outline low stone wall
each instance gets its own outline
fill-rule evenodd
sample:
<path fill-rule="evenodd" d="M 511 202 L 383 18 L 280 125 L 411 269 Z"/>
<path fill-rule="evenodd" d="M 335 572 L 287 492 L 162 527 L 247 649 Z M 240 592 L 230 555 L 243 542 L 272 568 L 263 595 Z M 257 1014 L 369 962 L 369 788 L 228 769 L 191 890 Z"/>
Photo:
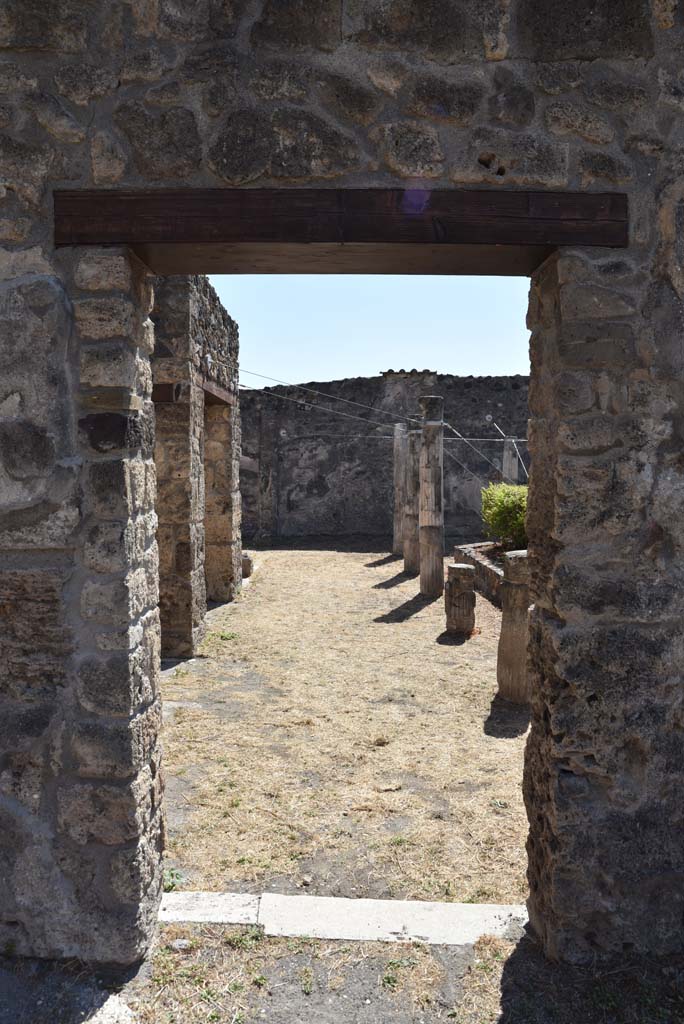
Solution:
<path fill-rule="evenodd" d="M 504 569 L 489 556 L 494 546 L 491 542 L 473 544 L 459 545 L 454 548 L 454 561 L 475 566 L 475 589 L 498 607 L 502 606 L 501 589 L 504 577 Z"/>

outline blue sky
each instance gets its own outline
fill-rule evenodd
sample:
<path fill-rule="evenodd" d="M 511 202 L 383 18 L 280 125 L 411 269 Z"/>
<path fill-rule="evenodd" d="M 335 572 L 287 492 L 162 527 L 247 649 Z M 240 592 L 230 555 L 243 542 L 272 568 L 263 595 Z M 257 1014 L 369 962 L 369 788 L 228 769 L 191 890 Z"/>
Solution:
<path fill-rule="evenodd" d="M 310 275 L 235 275 L 210 277 L 224 305 L 240 327 L 241 382 L 259 388 L 270 383 L 245 373 L 249 370 L 293 383 L 375 375 L 387 369 L 426 369 L 462 375 L 497 375 L 529 372 L 528 338 L 525 322 L 529 282 L 527 278 L 481 277 Z"/>

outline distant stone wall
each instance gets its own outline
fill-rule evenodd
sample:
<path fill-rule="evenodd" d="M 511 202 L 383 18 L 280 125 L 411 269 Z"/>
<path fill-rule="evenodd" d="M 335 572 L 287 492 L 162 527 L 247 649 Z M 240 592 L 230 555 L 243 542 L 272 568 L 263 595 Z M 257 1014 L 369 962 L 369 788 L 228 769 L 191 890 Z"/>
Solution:
<path fill-rule="evenodd" d="M 239 456 L 239 411 L 237 389 L 238 357 L 238 329 L 221 304 L 213 288 L 205 277 L 172 276 L 158 280 L 152 317 L 155 325 L 155 348 L 152 362 L 156 421 L 155 461 L 158 481 L 158 539 L 160 563 L 160 608 L 163 655 L 185 656 L 194 654 L 202 636 L 208 600 L 231 600 L 240 586 L 241 572 L 240 508 L 238 478 Z M 232 400 L 232 404 L 217 402 L 204 385 L 217 384 Z"/>
<path fill-rule="evenodd" d="M 528 378 L 523 376 L 497 377 L 461 377 L 422 371 L 389 371 L 379 376 L 304 385 L 328 396 L 360 404 L 350 405 L 289 387 L 241 392 L 243 458 L 240 473 L 243 508 L 243 536 L 253 543 L 307 536 L 389 536 L 392 531 L 393 424 L 404 416 L 420 417 L 418 399 L 421 394 L 438 394 L 445 397 L 445 419 L 467 437 L 490 438 L 475 444 L 482 456 L 447 430 L 445 434 L 445 531 L 450 540 L 474 540 L 481 536 L 480 489 L 488 481 L 501 479 L 503 445 L 487 414 L 507 433 L 526 438 Z M 526 457 L 526 445 L 519 446 Z"/>

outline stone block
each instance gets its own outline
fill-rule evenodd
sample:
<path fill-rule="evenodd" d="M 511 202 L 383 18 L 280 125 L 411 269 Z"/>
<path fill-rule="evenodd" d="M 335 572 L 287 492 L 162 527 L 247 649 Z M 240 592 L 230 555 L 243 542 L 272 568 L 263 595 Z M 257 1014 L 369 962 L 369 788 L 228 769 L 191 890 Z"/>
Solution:
<path fill-rule="evenodd" d="M 250 88 L 259 99 L 269 100 L 294 101 L 306 99 L 309 88 L 309 70 L 298 63 L 279 61 L 266 62 L 262 60 L 254 70 L 250 79 Z"/>
<path fill-rule="evenodd" d="M 114 116 L 115 124 L 130 143 L 135 165 L 140 174 L 153 181 L 164 181 L 186 177 L 199 167 L 202 147 L 194 113 L 190 109 L 179 107 L 171 108 L 159 113 L 152 113 L 141 103 L 135 101 L 120 105 Z"/>
<path fill-rule="evenodd" d="M 5 0 L 0 21 L 0 48 L 19 50 L 55 51 L 61 53 L 80 53 L 87 47 L 90 10 L 78 0 Z"/>
<path fill-rule="evenodd" d="M 351 0 L 346 4 L 350 35 L 360 45 L 374 49 L 417 52 L 438 63 L 453 64 L 468 58 L 500 57 L 505 49 L 505 8 L 493 0 Z"/>
<path fill-rule="evenodd" d="M 514 50 L 514 55 L 533 61 L 550 61 L 648 58 L 654 53 L 649 0 L 604 0 L 599 5 L 592 0 L 577 0 L 572 6 L 557 0 L 539 5 L 535 0 L 520 0 L 516 13 L 517 45 Z"/>
<path fill-rule="evenodd" d="M 252 29 L 251 38 L 252 44 L 281 49 L 308 49 L 331 51 L 340 46 L 342 39 L 341 23 L 342 15 L 342 6 L 339 0 L 318 0 L 314 18 L 308 0 L 291 0 L 286 5 L 276 0 L 266 0 L 260 15 Z"/>
<path fill-rule="evenodd" d="M 632 179 L 632 167 L 630 163 L 618 157 L 605 152 L 597 151 L 583 151 L 579 157 L 579 171 L 583 185 L 598 181 L 606 181 L 616 184 L 624 184 Z"/>
<path fill-rule="evenodd" d="M 125 571 L 130 564 L 130 558 L 126 549 L 126 542 L 128 530 L 128 520 L 98 523 L 89 527 L 85 539 L 83 556 L 86 567 L 98 573 L 113 573 Z"/>
<path fill-rule="evenodd" d="M 128 256 L 115 250 L 99 250 L 95 249 L 82 256 L 76 265 L 74 273 L 74 281 L 77 287 L 89 291 L 128 291 L 132 285 L 132 276 L 130 262 Z"/>
<path fill-rule="evenodd" d="M 444 164 L 444 156 L 436 129 L 432 127 L 411 121 L 412 122 L 394 122 L 377 126 L 370 134 L 372 139 L 378 146 L 382 158 L 391 170 L 403 177 L 418 178 L 433 178 L 442 175 Z"/>
<path fill-rule="evenodd" d="M 56 447 L 54 437 L 43 428 L 24 418 L 0 420 L 0 465 L 11 479 L 21 481 L 48 475 L 56 460 Z"/>
<path fill-rule="evenodd" d="M 269 117 L 259 111 L 247 110 L 231 111 L 223 122 L 208 152 L 208 166 L 220 179 L 235 184 L 246 183 L 258 179 L 268 170 L 275 147 L 275 140 Z"/>
<path fill-rule="evenodd" d="M 475 586 L 475 569 L 472 565 L 453 563 L 448 566 L 448 574 L 444 589 L 446 620 L 446 630 L 448 634 L 459 637 L 468 637 L 472 634 L 475 627 L 475 609 L 476 605 Z"/>
<path fill-rule="evenodd" d="M 164 53 L 158 47 L 150 47 L 134 52 L 128 55 L 121 69 L 120 76 L 121 83 L 140 82 L 151 82 L 158 81 L 169 69 L 169 65 Z"/>
<path fill-rule="evenodd" d="M 350 120 L 367 125 L 373 121 L 381 105 L 382 99 L 372 90 L 351 79 L 339 74 L 329 73 L 318 75 L 317 80 L 318 91 L 324 105 L 345 120 Z"/>
<path fill-rule="evenodd" d="M 631 298 L 611 289 L 585 283 L 567 283 L 560 288 L 560 304 L 561 314 L 564 322 L 580 320 L 604 319 L 611 320 L 632 316 L 636 310 Z"/>
<path fill-rule="evenodd" d="M 192 4 L 180 3 L 176 0 L 160 0 L 158 5 L 150 5 L 156 17 L 152 26 L 145 26 L 145 35 L 155 31 L 161 38 L 184 42 L 215 42 L 216 38 L 232 38 L 236 33 L 240 18 L 246 8 L 246 0 L 203 0 Z"/>
<path fill-rule="evenodd" d="M 602 69 L 600 76 L 588 81 L 584 89 L 585 94 L 589 102 L 603 110 L 612 110 L 633 113 L 640 111 L 649 103 L 649 90 L 639 79 L 632 76 L 628 79 L 608 74 Z"/>
<path fill-rule="evenodd" d="M 161 724 L 161 706 L 158 701 L 129 719 L 105 720 L 94 718 L 77 722 L 72 732 L 70 744 L 75 773 L 82 777 L 109 779 L 124 779 L 134 777 L 150 760 L 158 740 L 158 735 Z"/>
<path fill-rule="evenodd" d="M 432 75 L 419 77 L 414 84 L 407 103 L 407 112 L 412 115 L 432 119 L 447 120 L 459 126 L 467 126 L 473 123 L 480 109 L 484 95 L 484 84 L 476 78 L 456 82 Z"/>
<path fill-rule="evenodd" d="M 127 344 L 115 343 L 100 343 L 93 345 L 82 345 L 80 349 L 80 380 L 82 385 L 92 388 L 134 389 L 137 383 L 138 365 L 134 351 Z"/>
<path fill-rule="evenodd" d="M 484 129 L 478 128 L 469 136 L 465 148 L 457 157 L 451 169 L 451 178 L 456 182 L 486 183 L 499 185 L 562 186 L 568 183 L 568 146 L 562 143 L 556 144 L 536 135 L 499 128 Z"/>
<path fill-rule="evenodd" d="M 62 143 L 73 144 L 82 142 L 86 136 L 85 128 L 78 121 L 63 105 L 55 96 L 44 92 L 37 92 L 31 96 L 30 105 L 39 124 L 54 138 Z"/>
<path fill-rule="evenodd" d="M 86 106 L 94 100 L 114 92 L 118 84 L 117 77 L 110 67 L 92 64 L 86 61 L 81 61 L 74 65 L 69 64 L 61 66 L 53 77 L 58 92 L 77 105 Z"/>
<path fill-rule="evenodd" d="M 13 138 L 8 135 L 0 134 L 0 177 L 5 185 L 14 189 L 20 197 L 33 206 L 38 203 L 44 192 L 47 176 L 53 160 L 53 151 L 45 145 L 36 145 Z"/>
<path fill-rule="evenodd" d="M 148 631 L 145 635 L 145 643 L 139 643 L 130 651 L 107 655 L 86 657 L 79 665 L 77 671 L 78 699 L 83 708 L 92 713 L 125 718 L 135 713 L 141 705 L 153 700 L 156 692 L 159 652 L 159 631 L 158 614 L 147 626 Z"/>
<path fill-rule="evenodd" d="M 121 146 L 111 134 L 101 131 L 94 133 L 91 143 L 90 159 L 94 185 L 102 185 L 113 184 L 120 181 L 125 171 L 127 163 L 127 157 Z"/>
<path fill-rule="evenodd" d="M 127 298 L 108 297 L 104 298 L 77 300 L 74 304 L 74 314 L 80 336 L 85 339 L 100 340 L 118 337 L 135 342 L 139 325 L 139 317 L 133 303 Z"/>
<path fill-rule="evenodd" d="M 123 626 L 154 604 L 154 595 L 151 591 L 144 568 L 140 567 L 122 578 L 99 583 L 97 577 L 85 581 L 81 594 L 81 611 L 84 618 L 101 623 Z"/>
<path fill-rule="evenodd" d="M 79 438 L 85 450 L 100 454 L 123 453 L 138 449 L 143 458 L 150 457 L 154 449 L 154 420 L 144 413 L 98 412 L 81 417 L 78 422 Z"/>
<path fill-rule="evenodd" d="M 152 782 L 149 769 L 143 769 L 134 780 L 116 786 L 98 782 L 63 783 L 57 790 L 57 821 L 59 831 L 80 845 L 93 842 L 101 843 L 107 846 L 123 844 L 138 839 L 148 828 L 153 807 Z"/>
<path fill-rule="evenodd" d="M 306 111 L 278 108 L 273 116 L 273 129 L 275 141 L 275 150 L 272 155 L 270 164 L 273 177 L 294 179 L 309 178 L 331 178 L 357 167 L 360 162 L 360 154 L 355 140 L 340 131 L 330 123 Z"/>
<path fill-rule="evenodd" d="M 633 327 L 629 322 L 587 321 L 577 321 L 562 324 L 558 341 L 559 351 L 566 366 L 574 370 L 618 369 L 635 366 L 637 362 L 636 346 Z M 583 301 L 581 294 L 578 298 L 579 305 Z"/>
<path fill-rule="evenodd" d="M 117 898 L 125 903 L 137 904 L 143 896 L 151 890 L 156 894 L 161 888 L 161 870 L 160 857 L 162 844 L 160 835 L 161 829 L 157 829 L 151 837 L 145 836 L 132 848 L 117 852 L 111 857 L 109 883 Z"/>
<path fill-rule="evenodd" d="M 494 90 L 488 101 L 489 114 L 491 118 L 504 124 L 522 127 L 529 125 L 534 118 L 536 107 L 534 92 L 517 76 L 508 67 L 500 66 L 495 68 L 493 80 Z"/>
<path fill-rule="evenodd" d="M 610 143 L 614 137 L 614 130 L 608 121 L 604 118 L 575 104 L 567 102 L 552 103 L 546 110 L 545 115 L 546 126 L 556 135 L 573 135 L 584 139 L 589 142 L 600 145 Z"/>

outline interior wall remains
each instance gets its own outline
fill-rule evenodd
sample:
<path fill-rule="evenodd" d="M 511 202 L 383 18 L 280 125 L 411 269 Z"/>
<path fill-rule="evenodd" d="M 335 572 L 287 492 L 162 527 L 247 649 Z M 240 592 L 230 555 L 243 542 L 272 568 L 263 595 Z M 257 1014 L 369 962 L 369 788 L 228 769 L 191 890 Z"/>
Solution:
<path fill-rule="evenodd" d="M 469 447 L 446 428 L 444 465 L 445 531 L 449 544 L 482 538 L 480 489 L 492 480 L 502 480 L 504 445 L 488 415 L 513 437 L 526 438 L 528 411 L 528 378 L 523 376 L 499 377 L 465 377 L 416 370 L 386 372 L 377 377 L 306 383 L 304 387 L 320 392 L 317 396 L 293 386 L 242 391 L 242 460 L 240 476 L 243 505 L 243 533 L 247 542 L 267 543 L 286 538 L 335 536 L 389 538 L 393 527 L 393 424 L 412 416 L 420 426 L 419 395 L 441 394 L 445 401 L 445 419 L 466 437 L 489 438 Z M 516 459 L 510 481 L 526 478 Z M 529 465 L 526 442 L 518 446 L 524 461 Z"/>
<path fill-rule="evenodd" d="M 235 468 L 239 464 L 238 327 L 227 314 L 206 278 L 172 276 L 157 279 L 155 303 L 152 316 L 155 326 L 155 349 L 152 363 L 156 419 L 155 460 L 158 484 L 158 540 L 160 556 L 160 607 L 163 655 L 170 658 L 195 655 L 204 633 L 207 600 L 232 600 L 239 589 L 241 578 L 241 552 L 239 482 Z M 204 386 L 217 383 L 227 401 L 216 399 Z"/>

